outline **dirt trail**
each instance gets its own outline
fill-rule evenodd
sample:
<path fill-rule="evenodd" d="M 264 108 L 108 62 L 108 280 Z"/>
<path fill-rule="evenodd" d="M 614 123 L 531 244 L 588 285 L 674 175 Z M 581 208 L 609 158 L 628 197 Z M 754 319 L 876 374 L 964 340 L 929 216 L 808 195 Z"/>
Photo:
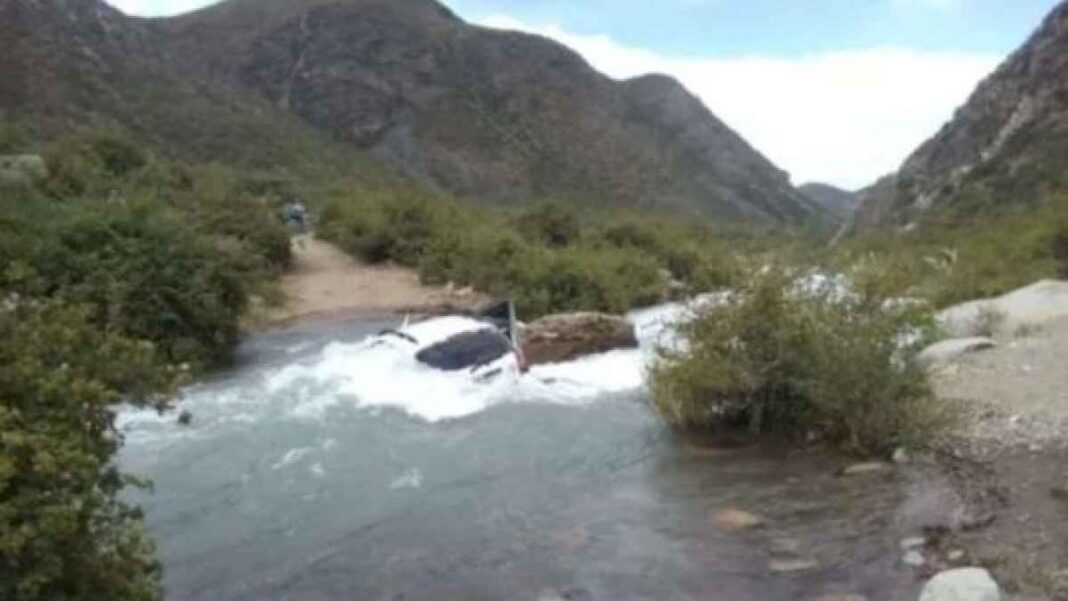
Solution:
<path fill-rule="evenodd" d="M 357 261 L 330 243 L 305 235 L 293 239 L 293 267 L 279 282 L 286 301 L 281 306 L 267 310 L 262 322 L 268 325 L 282 325 L 299 321 L 337 319 L 361 317 L 374 318 L 409 313 L 436 313 L 473 308 L 486 303 L 484 297 L 469 290 L 455 290 L 451 287 L 426 286 L 419 281 L 418 274 L 411 269 L 390 265 L 372 266 Z"/>

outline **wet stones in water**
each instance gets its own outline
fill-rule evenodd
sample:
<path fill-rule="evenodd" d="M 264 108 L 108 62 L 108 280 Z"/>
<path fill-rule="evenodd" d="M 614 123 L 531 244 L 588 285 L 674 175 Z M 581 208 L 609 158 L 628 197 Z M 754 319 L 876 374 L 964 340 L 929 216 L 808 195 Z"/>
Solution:
<path fill-rule="evenodd" d="M 189 411 L 183 411 L 178 415 L 177 423 L 182 426 L 190 426 L 192 422 L 193 418 L 193 414 Z"/>
<path fill-rule="evenodd" d="M 761 517 L 749 512 L 739 509 L 731 508 L 716 512 L 713 517 L 713 521 L 717 527 L 729 531 L 736 531 L 747 530 L 763 526 L 765 522 Z"/>
<path fill-rule="evenodd" d="M 920 601 L 1000 601 L 1000 591 L 997 584 L 986 570 L 979 568 L 960 568 L 939 573 L 925 585 L 920 597 Z"/>

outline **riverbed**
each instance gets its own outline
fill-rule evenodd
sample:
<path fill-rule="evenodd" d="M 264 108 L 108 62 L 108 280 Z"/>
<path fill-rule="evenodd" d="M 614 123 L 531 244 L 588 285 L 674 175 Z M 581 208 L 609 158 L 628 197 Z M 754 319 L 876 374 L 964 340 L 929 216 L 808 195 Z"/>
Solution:
<path fill-rule="evenodd" d="M 193 414 L 190 426 L 178 425 L 176 416 L 127 411 L 119 417 L 127 442 L 120 462 L 127 471 L 153 479 L 154 490 L 135 495 L 160 546 L 169 601 L 505 599 L 556 600 L 693 599 L 735 601 L 818 599 L 826 595 L 860 594 L 873 601 L 915 599 L 922 582 L 901 560 L 900 540 L 917 534 L 907 509 L 911 478 L 900 470 L 854 479 L 835 475 L 850 460 L 823 450 L 746 445 L 729 447 L 671 433 L 649 408 L 643 381 L 664 313 L 635 315 L 642 330 L 643 347 L 542 369 L 518 384 L 487 389 L 464 382 L 439 380 L 369 353 L 359 341 L 387 324 L 359 321 L 312 325 L 252 337 L 240 349 L 237 367 L 185 391 L 180 408 Z M 719 518 L 729 508 L 760 516 L 763 525 L 737 530 Z"/>

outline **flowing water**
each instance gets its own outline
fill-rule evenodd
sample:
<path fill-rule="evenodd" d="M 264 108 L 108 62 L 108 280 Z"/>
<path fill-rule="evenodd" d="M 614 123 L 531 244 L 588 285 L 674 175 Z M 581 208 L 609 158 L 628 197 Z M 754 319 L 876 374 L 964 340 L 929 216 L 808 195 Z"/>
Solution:
<path fill-rule="evenodd" d="M 829 594 L 863 594 L 872 600 L 916 598 L 917 580 L 900 562 L 899 540 L 912 533 L 900 515 L 906 484 L 897 476 L 850 480 L 833 475 L 846 460 L 823 452 L 754 447 L 723 448 L 672 435 L 649 409 L 641 381 L 663 321 L 676 318 L 680 308 L 668 307 L 635 315 L 644 342 L 641 350 L 610 353 L 564 365 L 541 368 L 519 381 L 485 385 L 415 367 L 409 358 L 359 343 L 384 324 L 353 322 L 257 336 L 242 346 L 238 368 L 187 390 L 181 405 L 195 416 L 187 428 L 150 412 L 124 411 L 119 419 L 128 440 L 121 459 L 124 469 L 154 480 L 154 492 L 137 494 L 159 543 L 170 601 L 605 599 L 693 599 L 726 601 L 812 599 Z M 736 507 L 765 517 L 765 527 L 735 532 L 717 522 L 718 511 Z M 815 568 L 794 573 L 771 570 L 778 558 L 815 561 Z"/>

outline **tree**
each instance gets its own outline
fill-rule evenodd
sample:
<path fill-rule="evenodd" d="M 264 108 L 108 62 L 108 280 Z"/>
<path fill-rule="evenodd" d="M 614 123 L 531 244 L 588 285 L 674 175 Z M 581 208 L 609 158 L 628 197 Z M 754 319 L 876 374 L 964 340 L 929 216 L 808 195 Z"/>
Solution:
<path fill-rule="evenodd" d="M 180 380 L 180 372 L 159 363 L 153 345 L 102 331 L 90 324 L 88 310 L 56 301 L 35 302 L 9 297 L 0 302 L 0 418 L 0 599 L 18 601 L 151 601 L 160 598 L 159 567 L 151 540 L 145 535 L 140 511 L 118 499 L 122 488 L 138 482 L 118 471 L 111 462 L 122 441 L 114 422 L 116 405 L 121 402 L 163 407 Z"/>

